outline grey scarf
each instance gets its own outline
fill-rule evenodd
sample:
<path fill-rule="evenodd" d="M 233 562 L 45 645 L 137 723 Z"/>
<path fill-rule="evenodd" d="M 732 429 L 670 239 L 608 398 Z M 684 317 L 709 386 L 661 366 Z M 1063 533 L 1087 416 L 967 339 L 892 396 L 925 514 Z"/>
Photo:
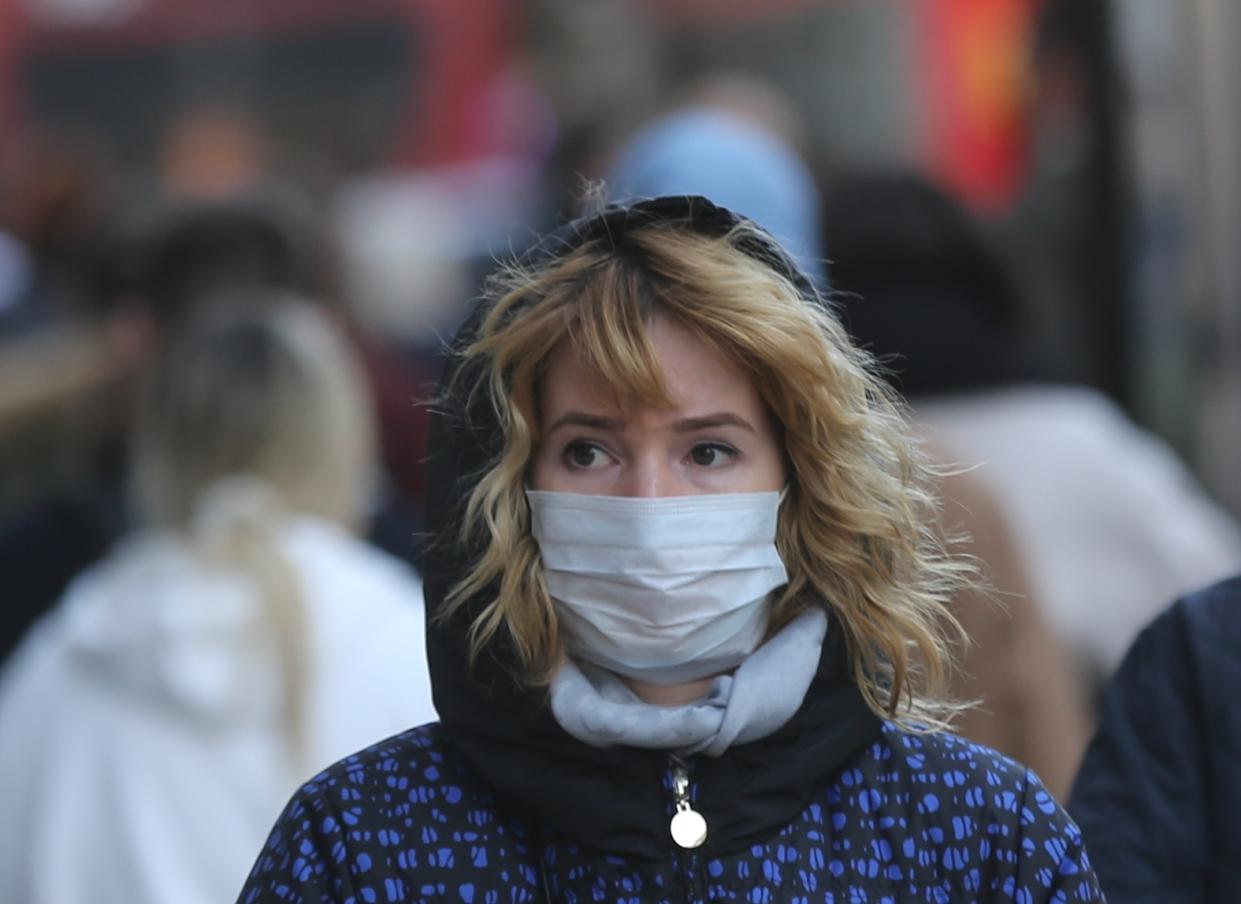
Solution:
<path fill-rule="evenodd" d="M 617 745 L 669 750 L 686 755 L 700 753 L 718 757 L 733 744 L 743 744 L 768 735 L 788 721 L 800 707 L 817 669 L 828 624 L 826 613 L 817 608 L 801 614 L 751 654 L 733 674 L 716 677 L 705 695 L 694 703 L 678 706 L 661 706 L 642 701 L 616 674 L 568 659 L 550 685 L 551 707 L 556 720 L 569 734 L 595 747 Z"/>

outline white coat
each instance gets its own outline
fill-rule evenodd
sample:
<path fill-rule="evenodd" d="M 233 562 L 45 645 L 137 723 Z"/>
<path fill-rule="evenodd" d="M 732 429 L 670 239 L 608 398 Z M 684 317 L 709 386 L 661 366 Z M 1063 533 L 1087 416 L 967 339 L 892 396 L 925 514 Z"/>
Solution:
<path fill-rule="evenodd" d="M 272 823 L 291 794 L 313 771 L 376 739 L 434 719 L 425 661 L 422 593 L 419 581 L 409 568 L 325 522 L 300 518 L 279 529 L 279 545 L 299 578 L 308 636 L 305 766 L 298 769 L 289 756 L 283 726 L 279 647 L 260 629 L 263 604 L 251 578 L 212 568 L 170 533 L 132 537 L 74 583 L 56 608 L 32 630 L 6 666 L 0 686 L 0 901 L 45 904 L 91 901 L 95 904 L 215 904 L 235 898 Z"/>

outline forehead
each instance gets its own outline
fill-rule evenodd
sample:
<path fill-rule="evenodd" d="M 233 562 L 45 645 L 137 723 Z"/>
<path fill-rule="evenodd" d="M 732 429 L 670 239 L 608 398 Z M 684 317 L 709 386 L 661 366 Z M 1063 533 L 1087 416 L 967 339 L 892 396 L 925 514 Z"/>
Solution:
<path fill-rule="evenodd" d="M 645 327 L 655 358 L 659 378 L 672 405 L 663 411 L 648 403 L 620 398 L 604 376 L 578 349 L 571 340 L 562 341 L 550 355 L 540 390 L 541 413 L 544 421 L 568 410 L 605 411 L 635 419 L 666 413 L 697 414 L 727 410 L 752 415 L 760 414 L 764 407 L 753 377 L 739 361 L 657 310 L 646 322 Z"/>

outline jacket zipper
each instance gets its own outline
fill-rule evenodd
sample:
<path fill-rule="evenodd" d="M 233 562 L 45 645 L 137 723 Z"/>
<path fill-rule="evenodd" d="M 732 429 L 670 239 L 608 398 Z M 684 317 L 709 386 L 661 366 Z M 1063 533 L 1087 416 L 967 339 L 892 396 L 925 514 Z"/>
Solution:
<path fill-rule="evenodd" d="M 708 828 L 704 817 L 693 808 L 691 798 L 691 773 L 689 763 L 680 756 L 670 755 L 669 760 L 672 782 L 672 796 L 673 812 L 669 826 L 670 833 L 679 850 L 680 871 L 686 887 L 688 900 L 693 901 L 705 900 L 705 885 L 700 874 L 699 856 L 693 851 L 705 842 Z"/>

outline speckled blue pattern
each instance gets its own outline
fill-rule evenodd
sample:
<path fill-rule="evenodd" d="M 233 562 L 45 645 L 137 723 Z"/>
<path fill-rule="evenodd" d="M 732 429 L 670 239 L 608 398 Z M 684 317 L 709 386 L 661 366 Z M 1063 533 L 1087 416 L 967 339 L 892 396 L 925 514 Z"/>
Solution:
<path fill-rule="evenodd" d="M 766 904 L 770 902 L 958 902 L 962 901 L 1081 902 L 1102 900 L 1075 826 L 1031 772 L 992 751 L 949 735 L 912 735 L 890 725 L 792 822 L 761 844 L 722 856 L 704 856 L 670 847 L 665 861 L 631 861 L 583 849 L 549 831 L 535 836 L 515 814 L 506 813 L 442 736 L 437 724 L 409 731 L 338 763 L 302 787 L 282 815 L 239 898 L 240 904 L 446 901 L 491 904 L 552 900 L 568 902 L 671 902 L 717 900 Z"/>

